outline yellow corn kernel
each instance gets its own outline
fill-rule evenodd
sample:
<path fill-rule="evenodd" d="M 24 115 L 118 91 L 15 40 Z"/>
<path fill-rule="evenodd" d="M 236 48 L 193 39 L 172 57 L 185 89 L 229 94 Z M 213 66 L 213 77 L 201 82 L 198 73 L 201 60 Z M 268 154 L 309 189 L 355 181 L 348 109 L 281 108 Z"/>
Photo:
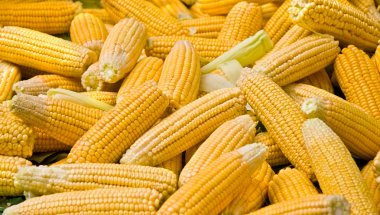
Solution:
<path fill-rule="evenodd" d="M 312 34 L 313 33 L 309 30 L 298 25 L 293 25 L 285 34 L 279 39 L 271 51 L 273 52 L 285 47 L 286 47 Z"/>
<path fill-rule="evenodd" d="M 278 9 L 279 7 L 279 5 L 275 3 L 269 2 L 271 3 L 267 3 L 260 5 L 260 7 L 262 12 L 262 16 L 264 20 L 267 20 L 271 18 Z"/>
<path fill-rule="evenodd" d="M 103 91 L 116 92 L 119 90 L 121 83 L 121 81 L 120 81 L 116 83 L 107 83 L 101 78 L 100 73 L 99 66 L 99 62 L 97 62 L 88 67 L 88 68 L 83 74 L 81 78 L 81 83 L 83 87 L 86 91 Z"/>
<path fill-rule="evenodd" d="M 20 167 L 25 166 L 31 166 L 32 164 L 31 162 L 23 158 L 17 157 L 4 156 L 0 155 L 0 166 L 1 176 L 0 191 L 0 195 L 3 196 L 17 196 L 22 195 L 23 191 L 24 190 L 15 187 L 14 184 L 14 176 L 17 172 Z"/>
<path fill-rule="evenodd" d="M 7 62 L 0 60 L 0 102 L 11 99 L 13 93 L 12 89 L 15 83 L 17 83 L 21 78 L 21 73 L 18 67 L 17 66 Z"/>
<path fill-rule="evenodd" d="M 365 13 L 369 16 L 375 19 L 380 20 L 380 14 L 375 5 L 375 1 L 371 0 L 350 0 L 349 2 L 357 8 Z"/>
<path fill-rule="evenodd" d="M 181 19 L 190 18 L 192 17 L 191 13 L 187 7 L 179 0 L 148 0 L 158 7 L 165 13 L 177 19 Z"/>
<path fill-rule="evenodd" d="M 238 88 L 227 88 L 212 92 L 186 105 L 164 119 L 139 138 L 126 152 L 120 162 L 124 164 L 156 165 L 173 157 L 179 154 L 193 146 L 199 143 L 206 138 L 217 128 L 226 121 L 232 119 L 245 112 L 246 101 Z"/>
<path fill-rule="evenodd" d="M 106 103 L 113 106 L 117 103 L 116 102 L 117 93 L 113 92 L 101 91 L 91 91 L 89 92 L 84 92 L 80 93 L 80 94 L 88 96 L 95 99 Z"/>
<path fill-rule="evenodd" d="M 225 22 L 226 18 L 223 16 L 207 16 L 209 17 L 204 17 L 192 19 L 189 19 L 181 20 L 181 23 L 184 27 L 195 30 L 195 34 L 192 34 L 192 36 L 198 36 L 202 37 L 202 35 L 206 35 L 208 34 L 212 35 L 216 35 L 216 37 L 209 37 L 212 38 L 216 38 L 223 26 Z"/>
<path fill-rule="evenodd" d="M 380 213 L 380 183 L 377 182 L 375 174 L 373 170 L 374 168 L 374 163 L 375 162 L 371 161 L 361 170 L 361 174 L 366 184 L 369 189 L 370 194 L 373 199 L 377 209 L 378 213 Z"/>
<path fill-rule="evenodd" d="M 330 79 L 328 74 L 325 69 L 320 70 L 320 71 L 306 77 L 296 82 L 310 85 L 317 87 L 326 91 L 332 93 L 334 92 L 331 80 Z"/>
<path fill-rule="evenodd" d="M 180 154 L 176 156 L 166 161 L 165 161 L 159 165 L 161 167 L 169 170 L 173 172 L 178 176 L 181 172 L 182 168 L 182 154 Z"/>
<path fill-rule="evenodd" d="M 71 146 L 65 144 L 51 137 L 43 130 L 39 128 L 35 127 L 33 127 L 33 132 L 35 136 L 35 141 L 33 149 L 33 152 L 52 152 L 69 151 L 71 148 Z"/>
<path fill-rule="evenodd" d="M 268 156 L 266 161 L 272 166 L 278 166 L 282 165 L 289 164 L 289 162 L 288 160 L 282 152 L 280 148 L 275 142 L 271 136 L 268 132 L 261 132 L 256 135 L 253 141 L 254 142 L 261 143 L 266 146 L 268 147 Z"/>
<path fill-rule="evenodd" d="M 267 32 L 271 39 L 274 44 L 275 44 L 279 41 L 281 37 L 283 37 L 290 28 L 294 25 L 288 13 L 288 8 L 289 8 L 291 4 L 291 0 L 285 0 L 278 9 L 268 21 L 264 26 L 264 30 Z"/>
<path fill-rule="evenodd" d="M 193 17 L 196 18 L 209 17 L 211 16 L 207 14 L 200 10 L 202 9 L 199 8 L 199 4 L 198 4 L 194 2 L 196 4 L 194 4 L 190 7 L 190 11 Z"/>
<path fill-rule="evenodd" d="M 100 19 L 101 19 L 104 24 L 115 24 L 113 20 L 112 20 L 110 16 L 105 9 L 95 8 L 86 8 L 81 11 L 84 13 L 88 13 L 94 15 Z"/>

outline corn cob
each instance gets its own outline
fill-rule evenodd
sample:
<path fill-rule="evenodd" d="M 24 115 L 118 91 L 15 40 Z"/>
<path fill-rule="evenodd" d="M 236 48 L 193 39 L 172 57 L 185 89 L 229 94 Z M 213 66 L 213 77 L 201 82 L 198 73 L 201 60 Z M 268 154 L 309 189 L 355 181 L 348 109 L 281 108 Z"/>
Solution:
<path fill-rule="evenodd" d="M 278 9 L 279 7 L 279 5 L 275 3 L 269 2 L 270 3 L 266 3 L 261 5 L 260 6 L 262 12 L 262 16 L 264 20 L 267 20 L 271 18 Z"/>
<path fill-rule="evenodd" d="M 228 14 L 231 9 L 238 3 L 242 1 L 243 0 L 221 0 L 223 1 L 217 0 L 197 0 L 195 5 L 204 13 L 208 14 L 212 16 L 219 15 L 223 15 Z M 272 2 L 272 0 L 249 0 L 246 2 L 251 2 L 259 4 L 264 4 L 270 2 Z"/>
<path fill-rule="evenodd" d="M 150 2 L 146 1 L 132 0 L 124 1 L 126 0 L 103 0 L 103 5 L 106 10 L 114 21 L 117 22 L 126 17 L 134 18 L 143 23 L 147 29 L 149 36 L 172 35 L 184 35 L 188 34 L 188 30 L 183 27 L 175 18 L 161 12 L 161 10 Z"/>
<path fill-rule="evenodd" d="M 307 196 L 267 206 L 246 215 L 263 215 L 261 214 L 270 215 L 295 215 L 293 214 L 306 215 L 349 215 L 351 206 L 343 196 L 337 195 L 325 195 L 319 194 L 317 195 Z"/>
<path fill-rule="evenodd" d="M 199 148 L 200 147 L 202 143 L 198 143 L 200 144 L 195 145 L 190 148 L 186 150 L 185 155 L 185 162 L 186 164 L 190 161 L 192 157 Z"/>
<path fill-rule="evenodd" d="M 95 62 L 97 63 L 92 64 L 83 74 L 81 78 L 81 83 L 83 87 L 86 91 L 103 91 L 116 92 L 119 90 L 121 83 L 121 81 L 120 81 L 116 83 L 107 83 L 103 81 L 100 75 L 99 64 L 99 62 Z"/>
<path fill-rule="evenodd" d="M 278 166 L 282 165 L 289 164 L 289 162 L 285 156 L 282 152 L 280 148 L 274 141 L 270 134 L 267 132 L 261 132 L 256 135 L 253 141 L 253 142 L 260 143 L 268 147 L 268 156 L 266 161 L 272 166 Z"/>
<path fill-rule="evenodd" d="M 108 35 L 107 29 L 101 19 L 100 19 L 94 15 L 87 13 L 81 13 L 75 17 L 71 23 L 70 28 L 70 36 L 72 41 L 89 49 L 95 51 L 99 56 L 99 54 Z"/>
<path fill-rule="evenodd" d="M 138 87 L 147 81 L 152 80 L 157 83 L 158 82 L 161 75 L 161 73 L 163 65 L 163 60 L 160 59 L 155 57 L 146 57 L 139 61 L 128 76 L 124 79 L 120 88 L 117 95 L 117 102 L 119 102 L 130 93 L 130 91 L 137 87 Z"/>
<path fill-rule="evenodd" d="M 324 90 L 331 93 L 334 93 L 332 83 L 325 69 L 320 70 L 320 71 L 306 77 L 298 81 L 298 83 L 301 83 L 311 85 Z"/>
<path fill-rule="evenodd" d="M 51 167 L 43 166 L 34 166 L 20 169 L 15 176 L 15 181 L 16 187 L 20 188 L 35 195 L 45 195 L 54 193 L 105 188 L 120 187 L 148 188 L 155 189 L 166 197 L 170 195 L 176 190 L 177 184 L 177 176 L 172 172 L 162 168 L 131 165 L 109 164 L 64 164 Z"/>
<path fill-rule="evenodd" d="M 79 92 L 83 91 L 83 88 L 80 83 L 77 79 L 69 78 L 58 75 L 50 74 L 46 75 L 37 75 L 30 79 L 18 82 L 14 84 L 13 89 L 18 93 L 23 93 L 31 95 L 36 95 L 36 96 L 41 94 L 46 95 L 47 91 L 52 88 L 61 88 L 73 91 Z"/>
<path fill-rule="evenodd" d="M 285 91 L 302 106 L 303 111 L 310 116 L 317 116 L 330 126 L 340 137 L 349 149 L 351 153 L 363 159 L 369 160 L 374 158 L 380 149 L 380 122 L 373 117 L 364 112 L 364 110 L 357 106 L 344 100 L 341 98 L 325 91 L 309 85 L 301 84 L 296 84 L 285 87 Z"/>
<path fill-rule="evenodd" d="M 212 162 L 222 155 L 235 150 L 247 144 L 252 143 L 256 132 L 255 128 L 257 124 L 249 115 L 243 115 L 235 118 L 224 123 L 211 134 L 201 145 L 190 160 L 186 165 L 180 175 L 178 185 L 182 186 L 188 182 L 192 178 L 205 168 Z"/>
<path fill-rule="evenodd" d="M 380 213 L 380 183 L 378 183 L 377 184 L 376 179 L 373 169 L 374 168 L 373 161 L 371 161 L 361 170 L 361 174 L 366 184 L 369 189 L 370 194 L 373 199 L 377 209 L 377 212 Z"/>
<path fill-rule="evenodd" d="M 345 44 L 352 44 L 367 51 L 374 51 L 377 46 L 377 42 L 380 38 L 380 22 L 377 20 L 367 16 L 367 15 L 358 9 L 348 4 L 346 4 L 340 1 L 318 0 L 309 0 L 305 1 L 301 0 L 292 0 L 293 3 L 289 9 L 290 16 L 294 23 L 315 32 L 330 34 Z M 329 22 L 325 22 L 324 20 L 329 20 Z M 344 18 L 341 17 L 344 13 Z"/>
<path fill-rule="evenodd" d="M 185 27 L 189 29 L 195 30 L 195 33 L 190 35 L 192 36 L 210 38 L 217 38 L 217 37 L 225 22 L 226 18 L 223 16 L 207 16 L 209 17 L 204 17 L 192 19 L 186 19 L 181 21 L 181 24 Z"/>
<path fill-rule="evenodd" d="M 243 1 L 235 5 L 228 14 L 225 22 L 218 36 L 218 39 L 227 40 L 231 40 L 242 41 L 258 32 L 262 27 L 262 15 L 261 8 L 256 4 Z"/>
<path fill-rule="evenodd" d="M 118 103 L 113 109 L 109 111 L 86 132 L 74 145 L 68 156 L 67 163 L 113 163 L 119 161 L 125 151 L 147 130 L 159 119 L 166 109 L 169 103 L 168 99 L 156 85 L 153 81 L 146 83 L 132 91 L 129 97 Z"/>
<path fill-rule="evenodd" d="M 190 11 L 193 17 L 195 18 L 210 17 L 210 15 L 207 15 L 209 14 L 203 12 L 199 7 L 199 4 L 196 3 L 194 4 L 190 7 Z"/>
<path fill-rule="evenodd" d="M 376 7 L 375 5 L 375 1 L 371 0 L 350 0 L 350 3 L 363 12 L 372 18 L 373 18 L 379 21 L 380 20 L 380 16 L 379 12 Z"/>
<path fill-rule="evenodd" d="M 115 188 L 111 189 L 100 189 L 88 191 L 79 191 L 49 195 L 29 199 L 17 205 L 8 208 L 4 211 L 4 215 L 12 215 L 16 214 L 23 215 L 45 215 L 68 214 L 78 215 L 83 214 L 155 214 L 159 207 L 162 197 L 156 190 L 147 188 Z"/>
<path fill-rule="evenodd" d="M 355 103 L 377 119 L 380 119 L 380 88 L 377 87 L 380 85 L 380 74 L 375 66 L 366 53 L 352 45 L 349 45 L 348 47 L 342 50 L 342 54 L 338 55 L 334 65 L 334 70 L 338 82 L 345 96 L 347 101 Z"/>
<path fill-rule="evenodd" d="M 72 1 L 42 1 L 40 2 L 29 2 L 17 3 L 1 2 L 2 6 L 0 9 L 0 24 L 6 26 L 17 26 L 27 28 L 46 33 L 51 34 L 60 34 L 64 33 L 69 32 L 70 24 L 76 14 L 80 12 L 82 8 L 81 4 L 77 2 L 73 3 Z"/>
<path fill-rule="evenodd" d="M 189 10 L 180 0 L 148 0 L 158 7 L 165 13 L 177 19 L 185 19 L 192 18 L 191 12 Z"/>
<path fill-rule="evenodd" d="M 337 55 L 339 54 L 340 50 L 338 41 L 334 41 L 333 37 L 317 35 L 312 35 L 306 37 L 291 44 L 290 45 L 273 52 L 261 59 L 253 68 L 254 71 L 262 72 L 268 76 L 279 85 L 282 86 L 292 83 L 310 75 L 324 68 L 333 62 Z"/>
<path fill-rule="evenodd" d="M 131 71 L 136 63 L 145 44 L 147 35 L 146 34 L 146 30 L 143 24 L 134 19 L 125 18 L 121 20 L 114 26 L 106 40 L 104 44 L 104 47 L 100 53 L 99 64 L 100 75 L 103 80 L 108 83 L 114 83 L 120 80 L 125 77 L 127 73 Z"/>
<path fill-rule="evenodd" d="M 1 175 L 0 192 L 0 196 L 17 196 L 22 195 L 23 190 L 15 187 L 14 185 L 14 181 L 13 177 L 17 172 L 20 167 L 26 165 L 31 166 L 32 164 L 31 162 L 23 158 L 17 157 L 4 156 L 0 155 L 0 165 Z"/>
<path fill-rule="evenodd" d="M 13 93 L 12 89 L 14 84 L 19 81 L 20 81 L 21 77 L 21 74 L 19 69 L 17 66 L 7 62 L 0 60 L 0 102 L 11 99 Z"/>
<path fill-rule="evenodd" d="M 199 91 L 201 73 L 200 72 L 200 58 L 198 54 L 192 44 L 188 41 L 178 41 L 174 45 L 169 54 L 165 60 L 162 70 L 161 75 L 158 82 L 158 87 L 169 97 L 171 106 L 175 109 L 178 109 L 183 106 L 191 102 L 196 99 Z"/>
<path fill-rule="evenodd" d="M 304 173 L 297 170 L 297 169 L 286 168 L 279 171 L 280 172 L 274 176 L 271 182 L 269 183 L 268 194 L 270 201 L 273 204 L 290 200 L 308 196 L 318 194 L 317 190 L 309 179 Z"/>
<path fill-rule="evenodd" d="M 304 28 L 297 25 L 293 25 L 285 34 L 279 39 L 275 45 L 272 50 L 272 52 L 276 51 L 280 49 L 288 46 L 312 34 L 313 33 L 305 28 Z"/>
<path fill-rule="evenodd" d="M 273 15 L 264 26 L 264 30 L 268 33 L 273 43 L 275 44 L 279 41 L 281 37 L 283 37 L 290 28 L 294 25 L 288 13 L 288 8 L 290 7 L 291 1 L 292 0 L 285 0 Z"/>
<path fill-rule="evenodd" d="M 71 146 L 65 144 L 51 137 L 43 130 L 39 128 L 35 127 L 33 127 L 33 132 L 35 135 L 35 141 L 34 145 L 33 152 L 50 152 L 69 151 L 71 148 Z"/>
<path fill-rule="evenodd" d="M 159 165 L 161 167 L 169 170 L 173 172 L 178 176 L 180 175 L 182 168 L 182 154 L 180 154 L 176 156 L 166 161 L 165 161 Z"/>
<path fill-rule="evenodd" d="M 238 44 L 238 41 L 224 40 L 213 39 L 196 37 L 176 36 L 162 36 L 160 37 L 150 37 L 146 46 L 145 49 L 147 56 L 159 57 L 164 59 L 169 53 L 171 49 L 177 41 L 182 40 L 186 40 L 191 42 L 197 51 L 200 57 L 207 61 L 211 61 Z"/>
<path fill-rule="evenodd" d="M 110 16 L 105 9 L 91 8 L 86 8 L 81 11 L 84 13 L 88 13 L 93 15 L 101 19 L 104 24 L 115 24 L 113 20 L 110 17 Z"/>
<path fill-rule="evenodd" d="M 92 51 L 78 45 L 50 35 L 24 28 L 9 26 L 4 27 L 0 27 L 0 58 L 11 62 L 17 64 L 30 67 L 51 73 L 69 77 L 80 77 L 81 75 L 90 64 L 96 60 L 96 54 Z"/>
<path fill-rule="evenodd" d="M 252 176 L 251 182 L 248 187 L 237 196 L 228 206 L 223 212 L 222 214 L 243 214 L 259 209 L 264 203 L 266 199 L 268 190 L 268 184 L 272 179 L 274 173 L 269 164 L 265 162 L 262 165 Z"/>
<path fill-rule="evenodd" d="M 324 194 L 339 194 L 344 196 L 352 206 L 352 214 L 377 214 L 376 208 L 373 200 L 370 195 L 369 190 L 364 181 L 360 173 L 360 171 L 347 148 L 337 134 L 322 121 L 316 118 L 312 119 L 306 120 L 302 128 L 306 146 L 310 155 L 312 161 L 312 165 L 321 188 Z"/>
<path fill-rule="evenodd" d="M 113 106 L 117 103 L 116 102 L 117 93 L 113 92 L 99 91 L 92 91 L 88 92 L 83 92 L 79 94 L 90 96 L 88 97 L 90 97 L 100 101 L 104 102 Z"/>
<path fill-rule="evenodd" d="M 312 176 L 312 172 L 310 158 L 305 148 L 301 130 L 302 124 L 306 119 L 300 108 L 298 106 L 283 90 L 268 77 L 260 73 L 255 72 L 251 73 L 243 73 L 238 83 L 243 93 L 246 97 L 250 106 L 256 111 L 261 121 L 269 133 L 284 154 L 294 166 L 304 172 L 310 177 Z"/>
<path fill-rule="evenodd" d="M 266 156 L 266 151 L 265 146 L 258 144 L 251 144 L 240 148 L 237 150 L 224 154 L 201 171 L 191 180 L 175 192 L 162 206 L 157 213 L 157 215 L 168 214 L 218 214 L 251 182 L 251 175 L 264 163 Z"/>
<path fill-rule="evenodd" d="M 232 119 L 245 112 L 246 101 L 238 88 L 227 88 L 212 92 L 194 101 L 183 107 L 164 119 L 139 138 L 124 155 L 120 162 L 126 164 L 156 165 L 177 155 L 202 141 L 206 138 L 217 128 L 226 121 Z"/>
<path fill-rule="evenodd" d="M 94 108 L 90 108 L 64 100 L 45 98 L 23 94 L 19 94 L 12 99 L 12 108 L 14 113 L 31 126 L 37 127 L 45 131 L 46 134 L 63 143 L 71 146 L 93 125 L 98 121 L 103 114 L 103 111 Z"/>
<path fill-rule="evenodd" d="M 371 59 L 372 60 L 375 62 L 378 72 L 380 72 L 380 46 L 378 46 L 374 54 Z"/>

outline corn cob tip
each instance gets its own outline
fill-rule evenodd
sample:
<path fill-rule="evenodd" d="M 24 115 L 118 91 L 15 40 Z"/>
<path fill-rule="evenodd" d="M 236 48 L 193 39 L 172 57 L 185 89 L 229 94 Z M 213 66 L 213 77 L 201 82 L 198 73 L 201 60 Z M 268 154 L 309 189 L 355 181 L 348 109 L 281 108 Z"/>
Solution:
<path fill-rule="evenodd" d="M 302 103 L 301 108 L 304 113 L 309 117 L 307 118 L 315 118 L 317 117 L 318 105 L 319 99 L 317 98 L 308 98 Z"/>
<path fill-rule="evenodd" d="M 258 165 L 261 165 L 266 159 L 268 152 L 268 147 L 260 143 L 252 143 L 254 144 L 249 144 L 242 147 L 237 150 L 243 157 L 242 159 L 252 168 L 249 168 L 254 170 L 258 169 Z"/>

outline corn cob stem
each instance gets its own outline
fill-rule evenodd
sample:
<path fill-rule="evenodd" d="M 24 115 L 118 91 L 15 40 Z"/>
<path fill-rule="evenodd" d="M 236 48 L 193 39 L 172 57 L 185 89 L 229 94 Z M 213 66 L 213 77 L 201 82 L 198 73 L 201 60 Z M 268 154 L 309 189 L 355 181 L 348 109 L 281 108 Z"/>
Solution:
<path fill-rule="evenodd" d="M 31 166 L 32 164 L 31 162 L 25 159 L 18 157 L 4 156 L 0 155 L 0 161 L 1 179 L 2 183 L 0 185 L 0 195 L 3 196 L 18 196 L 22 194 L 23 190 L 15 187 L 14 185 L 14 181 L 13 177 L 22 166 Z"/>
<path fill-rule="evenodd" d="M 90 66 L 88 68 L 83 74 L 81 78 L 81 83 L 83 87 L 87 91 L 110 91 L 114 92 L 119 90 L 120 85 L 120 82 L 116 83 L 107 83 L 103 80 L 102 79 L 100 75 L 99 65 L 98 61 Z"/>

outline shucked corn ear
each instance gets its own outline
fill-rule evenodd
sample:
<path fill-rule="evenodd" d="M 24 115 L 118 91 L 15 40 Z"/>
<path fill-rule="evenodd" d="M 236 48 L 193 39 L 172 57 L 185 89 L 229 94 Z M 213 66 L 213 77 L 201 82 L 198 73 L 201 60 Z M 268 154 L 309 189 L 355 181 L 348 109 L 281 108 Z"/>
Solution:
<path fill-rule="evenodd" d="M 275 142 L 271 136 L 268 132 L 261 132 L 256 135 L 253 141 L 254 142 L 261 143 L 266 146 L 268 147 L 268 156 L 266 160 L 271 166 L 278 166 L 288 164 L 289 162 L 288 160 L 282 152 L 279 146 Z"/>
<path fill-rule="evenodd" d="M 352 214 L 377 214 L 376 208 L 373 200 L 370 195 L 369 190 L 364 181 L 356 164 L 351 155 L 338 135 L 322 121 L 316 118 L 307 120 L 303 125 L 302 130 L 306 145 L 312 161 L 312 165 L 321 188 L 324 194 L 339 194 L 344 196 L 352 206 L 351 210 Z"/>
<path fill-rule="evenodd" d="M 113 20 L 112 20 L 110 16 L 105 9 L 101 8 L 85 8 L 81 11 L 84 13 L 88 13 L 94 15 L 98 18 L 102 20 L 103 23 L 107 25 L 108 24 L 115 24 Z"/>
<path fill-rule="evenodd" d="M 195 30 L 195 34 L 190 35 L 193 36 L 211 38 L 217 38 L 219 33 L 223 26 L 225 22 L 226 18 L 223 16 L 208 16 L 206 17 L 197 18 L 193 19 L 189 19 L 181 20 L 181 24 L 185 27 L 192 30 Z"/>
<path fill-rule="evenodd" d="M 162 11 L 163 12 L 177 19 L 186 19 L 192 18 L 191 12 L 189 10 L 180 0 L 148 0 L 161 9 Z"/>
<path fill-rule="evenodd" d="M 350 152 L 363 159 L 369 160 L 374 158 L 380 149 L 380 122 L 370 115 L 364 112 L 364 110 L 357 106 L 339 97 L 325 91 L 309 85 L 301 84 L 296 84 L 285 87 L 285 91 L 302 106 L 302 110 L 309 116 L 313 117 L 315 116 L 321 119 L 337 133 L 346 145 Z"/>
<path fill-rule="evenodd" d="M 320 71 L 306 77 L 298 81 L 297 83 L 301 83 L 311 85 L 327 91 L 328 92 L 332 93 L 334 92 L 333 88 L 332 83 L 328 74 L 325 69 L 320 70 Z"/>
<path fill-rule="evenodd" d="M 22 215 L 30 215 L 28 214 L 41 215 L 72 214 L 74 215 L 85 214 L 105 214 L 109 213 L 116 214 L 148 214 L 152 215 L 156 213 L 162 200 L 162 196 L 156 190 L 147 188 L 113 188 L 111 189 L 99 189 L 87 191 L 77 191 L 43 196 L 29 199 L 17 205 L 8 208 L 4 211 L 3 215 L 13 215 L 17 214 Z"/>
<path fill-rule="evenodd" d="M 81 77 L 82 73 L 86 70 L 88 66 L 96 60 L 96 55 L 93 51 L 68 41 L 43 33 L 25 28 L 9 26 L 0 27 L 0 58 L 11 62 L 17 64 L 30 67 L 51 73 L 69 77 Z"/>
<path fill-rule="evenodd" d="M 248 115 L 243 115 L 235 118 L 224 123 L 211 134 L 200 146 L 190 160 L 185 166 L 180 175 L 179 180 L 179 186 L 183 186 L 185 184 L 202 170 L 209 164 L 215 160 L 222 155 L 235 150 L 247 144 L 252 143 L 255 135 L 257 122 L 256 122 Z"/>
<path fill-rule="evenodd" d="M 186 35 L 189 31 L 183 27 L 175 18 L 161 12 L 161 10 L 150 2 L 146 1 L 132 0 L 103 0 L 103 5 L 113 20 L 117 22 L 126 17 L 134 18 L 139 21 L 143 23 L 147 29 L 148 35 L 152 36 L 167 35 Z"/>
<path fill-rule="evenodd" d="M 361 174 L 365 182 L 369 189 L 370 194 L 373 199 L 377 209 L 378 213 L 380 213 L 380 182 L 379 184 L 376 180 L 376 177 L 374 171 L 374 163 L 375 162 L 371 161 L 361 170 Z"/>
<path fill-rule="evenodd" d="M 376 49 L 380 35 L 380 21 L 368 16 L 363 12 L 353 6 L 340 1 L 320 0 L 292 0 L 292 4 L 289 10 L 290 16 L 294 23 L 316 32 L 329 34 L 346 44 L 352 44 L 366 51 L 373 51 Z"/>
<path fill-rule="evenodd" d="M 243 0 L 197 0 L 195 5 L 204 13 L 208 14 L 212 16 L 219 15 L 224 15 L 229 13 L 234 6 L 238 3 L 242 1 Z M 248 0 L 248 2 L 252 2 L 260 4 L 264 4 L 273 1 L 271 0 Z"/>
<path fill-rule="evenodd" d="M 251 181 L 251 175 L 264 163 L 266 156 L 266 147 L 260 144 L 250 144 L 229 153 L 224 154 L 201 171 L 186 184 L 180 188 L 164 203 L 158 212 L 157 215 L 168 214 L 219 214 Z"/>
<path fill-rule="evenodd" d="M 18 157 L 4 156 L 0 155 L 0 166 L 1 176 L 0 191 L 0 195 L 3 196 L 17 196 L 22 195 L 23 190 L 15 187 L 14 185 L 14 181 L 13 177 L 17 172 L 20 167 L 26 165 L 31 166 L 32 164 L 31 162 L 23 158 Z"/>
<path fill-rule="evenodd" d="M 104 46 L 101 51 L 99 59 L 99 65 L 100 75 L 103 80 L 108 83 L 114 83 L 125 77 L 127 73 L 131 71 L 136 63 L 141 52 L 144 47 L 147 38 L 146 31 L 144 25 L 135 19 L 126 18 L 119 21 L 112 29 L 104 44 Z"/>
<path fill-rule="evenodd" d="M 183 106 L 191 102 L 196 99 L 199 91 L 201 73 L 200 72 L 200 58 L 197 52 L 192 44 L 188 41 L 178 41 L 174 45 L 169 54 L 165 60 L 162 70 L 161 75 L 158 82 L 158 87 L 169 97 L 172 108 L 178 109 Z"/>
<path fill-rule="evenodd" d="M 206 138 L 217 128 L 226 121 L 244 113 L 246 102 L 238 88 L 228 88 L 215 91 L 208 94 L 184 106 L 158 123 L 138 139 L 126 152 L 120 162 L 124 164 L 156 165 L 177 155 L 202 141 Z"/>
<path fill-rule="evenodd" d="M 155 189 L 166 197 L 172 194 L 176 189 L 177 178 L 175 174 L 168 170 L 162 168 L 132 165 L 110 164 L 64 164 L 49 167 L 45 166 L 33 166 L 20 169 L 15 176 L 15 183 L 17 188 L 20 188 L 34 195 L 46 195 L 54 193 L 105 188 L 120 187 L 147 188 Z"/>
<path fill-rule="evenodd" d="M 33 149 L 33 152 L 52 152 L 69 151 L 72 147 L 59 141 L 51 137 L 43 130 L 39 128 L 35 127 L 33 127 L 33 132 L 35 135 L 35 141 Z"/>
<path fill-rule="evenodd" d="M 277 41 L 272 50 L 272 52 L 288 46 L 298 41 L 299 40 L 304 38 L 312 34 L 313 33 L 309 30 L 298 25 L 294 25 L 288 30 L 287 30 L 281 38 Z"/>
<path fill-rule="evenodd" d="M 288 9 L 291 3 L 291 0 L 285 0 L 281 5 L 264 26 L 264 30 L 268 33 L 273 43 L 275 44 L 279 41 L 281 37 L 283 37 L 290 28 L 294 25 L 288 13 Z"/>
<path fill-rule="evenodd" d="M 271 136 L 284 154 L 293 165 L 300 170 L 306 173 L 310 178 L 313 174 L 311 166 L 310 157 L 305 147 L 301 129 L 303 123 L 306 119 L 299 106 L 276 84 L 268 77 L 264 74 L 256 72 L 244 72 L 238 82 L 238 83 L 249 104 L 257 113 L 261 121 Z"/>
<path fill-rule="evenodd" d="M 350 0 L 350 3 L 365 13 L 369 16 L 378 20 L 380 19 L 380 14 L 375 5 L 375 1 L 373 0 Z"/>
<path fill-rule="evenodd" d="M 100 62 L 97 62 L 88 67 L 88 68 L 82 75 L 81 79 L 81 83 L 83 87 L 86 91 L 109 91 L 114 92 L 118 91 L 120 86 L 120 82 L 114 83 L 106 83 L 102 78 L 100 74 L 99 63 Z"/>
<path fill-rule="evenodd" d="M 0 60 L 0 102 L 11 99 L 11 98 L 13 94 L 12 88 L 13 90 L 13 85 L 21 79 L 21 73 L 18 67 L 17 66 L 7 62 Z"/>
<path fill-rule="evenodd" d="M 88 92 L 82 92 L 79 94 L 84 95 L 85 95 L 108 104 L 114 106 L 116 103 L 116 99 L 117 93 L 113 92 L 101 91 L 92 91 Z"/>
<path fill-rule="evenodd" d="M 278 9 L 279 8 L 279 4 L 275 3 L 269 2 L 270 3 L 260 4 L 260 7 L 262 12 L 262 16 L 264 20 L 262 21 L 270 19 Z"/>

